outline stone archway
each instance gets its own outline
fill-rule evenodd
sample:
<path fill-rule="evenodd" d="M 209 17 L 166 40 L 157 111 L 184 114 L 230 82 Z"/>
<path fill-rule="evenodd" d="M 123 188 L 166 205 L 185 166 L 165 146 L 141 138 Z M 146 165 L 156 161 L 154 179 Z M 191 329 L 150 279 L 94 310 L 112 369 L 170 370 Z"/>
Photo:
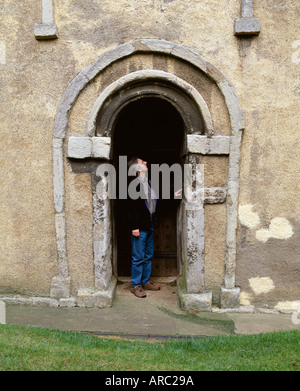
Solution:
<path fill-rule="evenodd" d="M 158 220 L 154 232 L 154 256 L 152 262 L 151 280 L 163 283 L 176 282 L 179 274 L 181 274 L 180 243 L 180 233 L 178 221 L 178 215 L 181 199 L 174 197 L 174 170 L 181 178 L 182 155 L 184 143 L 184 122 L 181 116 L 173 105 L 159 94 L 154 96 L 138 95 L 123 108 L 116 118 L 112 139 L 113 164 L 116 169 L 117 185 L 120 177 L 124 178 L 128 175 L 126 161 L 121 168 L 119 162 L 123 158 L 139 155 L 146 161 L 149 169 L 149 176 L 159 198 L 157 209 Z M 119 281 L 129 283 L 131 272 L 131 236 L 127 221 L 127 212 L 128 200 L 123 194 L 112 202 L 113 206 L 112 217 L 114 221 L 113 242 L 113 266 L 114 274 Z M 155 165 L 162 168 L 158 185 L 154 183 Z M 123 186 L 122 193 L 127 194 L 127 190 Z M 168 167 L 173 167 L 173 170 L 169 172 Z M 154 92 L 158 93 L 156 85 Z M 111 102 L 112 108 L 116 105 Z M 165 186 L 169 180 L 168 188 Z M 118 188 L 115 193 L 119 194 Z M 182 187 L 180 182 L 178 188 Z"/>
<path fill-rule="evenodd" d="M 174 75 L 152 70 L 129 74 L 111 84 L 99 97 L 95 103 L 88 122 L 86 136 L 69 138 L 68 143 L 68 155 L 73 158 L 98 157 L 109 160 L 111 156 L 111 139 L 107 125 L 105 134 L 95 134 L 96 119 L 107 99 L 112 97 L 115 92 L 128 85 L 133 86 L 137 81 L 161 80 L 175 91 L 179 89 L 192 103 L 194 110 L 198 110 L 202 121 L 203 131 L 186 134 L 186 148 L 190 161 L 198 154 L 229 154 L 228 180 L 226 189 L 206 189 L 208 202 L 212 202 L 220 196 L 226 198 L 227 215 L 226 220 L 226 240 L 224 285 L 221 289 L 221 307 L 235 307 L 239 305 L 239 289 L 235 287 L 236 245 L 236 237 L 239 166 L 241 137 L 244 126 L 240 103 L 233 87 L 222 73 L 202 56 L 179 45 L 159 40 L 138 40 L 120 46 L 102 55 L 92 64 L 84 69 L 69 85 L 60 103 L 55 119 L 54 127 L 53 148 L 54 200 L 58 256 L 58 275 L 52 279 L 51 297 L 68 297 L 70 293 L 70 280 L 66 247 L 65 217 L 64 208 L 65 198 L 62 148 L 65 138 L 69 115 L 78 95 L 100 72 L 116 61 L 136 53 L 163 53 L 190 63 L 214 81 L 223 95 L 229 113 L 231 125 L 231 136 L 214 136 L 209 111 L 204 100 L 195 88 Z M 111 253 L 110 238 L 106 235 L 101 242 L 94 237 L 95 262 L 95 291 L 90 296 L 91 301 L 98 305 L 106 306 L 111 304 L 116 283 L 111 270 Z M 202 291 L 203 284 L 199 285 L 204 259 L 199 262 L 197 258 L 203 253 L 204 242 L 199 241 L 199 236 L 187 237 L 187 248 L 191 247 L 189 241 L 196 245 L 195 258 L 188 260 L 186 265 L 192 277 L 190 287 L 185 280 L 181 290 L 182 307 L 188 308 L 209 309 L 211 305 L 211 294 Z M 94 209 L 97 213 L 101 207 L 101 229 L 110 232 L 110 219 L 105 218 L 109 212 L 109 204 L 94 205 Z M 193 227 L 196 220 L 203 221 L 199 216 L 191 220 Z M 97 232 L 97 222 L 93 227 Z M 197 229 L 202 230 L 201 225 Z"/>

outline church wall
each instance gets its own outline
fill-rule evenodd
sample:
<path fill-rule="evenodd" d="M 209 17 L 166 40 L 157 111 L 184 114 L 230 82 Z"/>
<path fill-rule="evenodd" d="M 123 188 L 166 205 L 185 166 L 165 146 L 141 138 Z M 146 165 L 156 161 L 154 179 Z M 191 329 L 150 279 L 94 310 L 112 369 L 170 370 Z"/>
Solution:
<path fill-rule="evenodd" d="M 200 53 L 226 75 L 235 88 L 242 106 L 245 123 L 241 151 L 239 207 L 237 234 L 237 253 L 236 284 L 241 290 L 241 304 L 293 309 L 299 299 L 300 255 L 299 153 L 300 49 L 299 0 L 254 2 L 254 16 L 260 20 L 261 30 L 258 36 L 238 37 L 234 35 L 234 20 L 240 16 L 240 1 L 194 0 L 183 2 L 179 0 L 136 0 L 96 1 L 66 0 L 55 2 L 54 19 L 58 29 L 58 39 L 37 40 L 34 35 L 34 23 L 41 23 L 42 7 L 40 1 L 24 0 L 18 4 L 12 0 L 4 0 L 1 8 L 0 41 L 1 162 L 0 223 L 0 295 L 49 296 L 51 280 L 58 273 L 53 198 L 52 142 L 54 117 L 61 98 L 68 85 L 79 72 L 102 54 L 121 44 L 141 38 L 154 38 L 174 42 Z M 100 92 L 114 80 L 130 72 L 141 69 L 160 69 L 172 73 L 194 85 L 205 99 L 211 111 L 216 134 L 230 135 L 229 117 L 224 101 L 215 84 L 184 62 L 161 55 L 141 54 L 118 62 L 98 76 L 79 96 L 71 113 L 67 135 L 85 135 L 87 119 L 93 104 Z M 64 157 L 65 164 L 67 248 L 70 272 L 72 277 L 71 290 L 73 294 L 79 289 L 93 285 L 92 244 L 92 217 L 91 178 L 89 172 L 80 172 Z M 225 204 L 204 206 L 208 222 L 206 229 L 206 280 L 210 290 L 221 284 L 224 272 L 223 247 L 225 240 Z M 205 176 L 210 186 L 222 186 L 226 179 L 227 157 L 204 156 L 202 161 L 205 166 Z M 219 240 L 214 246 L 213 232 Z"/>

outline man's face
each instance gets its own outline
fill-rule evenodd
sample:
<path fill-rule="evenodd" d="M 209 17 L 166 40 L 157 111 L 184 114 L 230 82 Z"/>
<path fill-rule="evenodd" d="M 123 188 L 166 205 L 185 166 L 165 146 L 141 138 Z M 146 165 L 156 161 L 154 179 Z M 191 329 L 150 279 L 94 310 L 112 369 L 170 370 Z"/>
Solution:
<path fill-rule="evenodd" d="M 142 160 L 143 159 L 137 159 L 139 164 L 141 165 L 141 167 L 140 171 L 146 173 L 148 170 L 147 166 L 147 162 Z"/>

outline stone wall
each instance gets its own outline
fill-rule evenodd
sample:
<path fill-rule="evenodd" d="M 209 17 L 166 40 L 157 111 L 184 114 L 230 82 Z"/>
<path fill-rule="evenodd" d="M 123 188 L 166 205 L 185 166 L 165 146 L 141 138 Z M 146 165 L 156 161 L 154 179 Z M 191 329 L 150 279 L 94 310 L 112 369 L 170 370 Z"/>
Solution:
<path fill-rule="evenodd" d="M 54 118 L 63 93 L 78 73 L 102 54 L 121 44 L 141 38 L 152 38 L 165 40 L 179 44 L 200 53 L 226 75 L 235 88 L 241 103 L 246 126 L 243 137 L 241 155 L 236 284 L 241 290 L 241 304 L 294 309 L 299 300 L 300 246 L 299 234 L 300 214 L 298 181 L 300 170 L 299 156 L 300 46 L 300 6 L 298 0 L 254 2 L 254 16 L 260 20 L 260 34 L 253 36 L 234 36 L 234 21 L 241 16 L 240 1 L 196 0 L 185 2 L 178 0 L 115 0 L 94 1 L 65 0 L 54 3 L 54 21 L 57 27 L 57 39 L 39 40 L 34 36 L 34 25 L 42 22 L 42 1 L 25 0 L 18 4 L 11 0 L 4 0 L 1 9 L 0 36 L 1 120 L 2 142 L 1 162 L 0 259 L 0 295 L 49 296 L 52 279 L 58 272 L 53 196 L 52 143 Z M 108 68 L 79 95 L 70 117 L 67 136 L 85 134 L 88 115 L 95 99 L 106 86 L 123 75 L 141 69 L 159 69 L 175 74 L 198 88 L 211 111 L 216 134 L 230 135 L 229 117 L 223 99 L 215 85 L 183 61 L 175 60 L 162 55 L 141 54 L 119 62 Z M 92 214 L 91 177 L 88 172 L 76 173 L 65 157 L 66 222 L 68 262 L 71 276 L 71 293 L 93 286 Z M 225 210 L 224 204 L 205 206 L 205 213 L 209 222 L 206 226 L 206 286 L 212 291 L 221 285 L 224 276 Z M 223 186 L 227 178 L 227 157 L 204 156 L 202 160 L 205 166 L 205 177 L 210 186 Z"/>

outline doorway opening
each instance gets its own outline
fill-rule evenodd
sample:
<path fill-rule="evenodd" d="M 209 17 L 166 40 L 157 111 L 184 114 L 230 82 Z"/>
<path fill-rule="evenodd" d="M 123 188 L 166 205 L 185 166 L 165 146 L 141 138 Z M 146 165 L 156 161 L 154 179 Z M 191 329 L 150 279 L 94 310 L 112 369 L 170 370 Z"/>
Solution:
<path fill-rule="evenodd" d="M 117 185 L 119 181 L 118 174 L 119 156 L 126 156 L 128 160 L 134 155 L 146 161 L 149 169 L 149 176 L 151 180 L 151 164 L 166 164 L 170 167 L 175 163 L 183 165 L 184 121 L 175 107 L 168 101 L 162 98 L 144 96 L 128 103 L 120 112 L 115 122 L 113 142 L 113 159 L 117 174 Z M 180 239 L 178 215 L 181 201 L 174 196 L 174 182 L 172 172 L 170 178 L 170 199 L 163 199 L 162 195 L 161 176 L 158 194 L 157 214 L 158 218 L 154 236 L 154 256 L 152 264 L 152 277 L 162 282 L 169 282 L 176 279 L 180 272 Z M 129 281 L 131 272 L 131 249 L 130 232 L 127 222 L 127 202 L 121 198 L 113 201 L 114 228 L 114 273 L 120 281 Z"/>

